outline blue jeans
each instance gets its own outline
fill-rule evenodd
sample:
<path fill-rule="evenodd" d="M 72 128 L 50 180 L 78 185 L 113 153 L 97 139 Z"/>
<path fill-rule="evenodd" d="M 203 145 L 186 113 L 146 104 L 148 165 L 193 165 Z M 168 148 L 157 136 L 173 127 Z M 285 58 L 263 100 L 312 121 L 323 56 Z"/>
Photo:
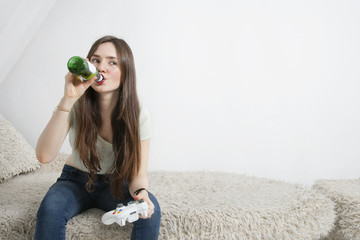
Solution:
<path fill-rule="evenodd" d="M 124 185 L 126 200 L 121 200 L 115 199 L 111 196 L 109 184 L 103 175 L 99 175 L 98 179 L 94 184 L 94 192 L 87 192 L 85 186 L 88 180 L 87 173 L 70 166 L 65 165 L 62 173 L 55 184 L 51 187 L 45 196 L 38 210 L 35 234 L 35 239 L 38 240 L 42 239 L 47 240 L 65 239 L 66 225 L 71 218 L 90 208 L 98 208 L 107 212 L 116 208 L 118 203 L 126 204 L 130 201 L 134 200 L 129 193 L 128 186 Z M 140 219 L 134 222 L 131 237 L 131 239 L 144 239 L 148 240 L 157 239 L 159 234 L 161 216 L 161 212 L 159 204 L 155 197 L 149 192 L 149 196 L 155 207 L 155 211 L 151 218 L 147 219 Z"/>

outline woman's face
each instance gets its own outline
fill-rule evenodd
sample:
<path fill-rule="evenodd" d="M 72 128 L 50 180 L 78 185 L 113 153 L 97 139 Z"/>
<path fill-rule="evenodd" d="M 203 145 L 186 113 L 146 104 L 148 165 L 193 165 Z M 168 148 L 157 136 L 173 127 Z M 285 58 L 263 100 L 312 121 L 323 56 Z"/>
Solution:
<path fill-rule="evenodd" d="M 116 49 L 112 42 L 106 42 L 101 44 L 100 44 L 90 59 L 90 62 L 97 68 L 100 73 L 104 76 L 105 80 L 102 84 L 97 84 L 95 81 L 92 85 L 92 88 L 96 91 L 100 93 L 106 92 L 110 92 L 114 91 L 118 89 L 120 85 L 120 81 L 121 73 L 119 62 Z"/>

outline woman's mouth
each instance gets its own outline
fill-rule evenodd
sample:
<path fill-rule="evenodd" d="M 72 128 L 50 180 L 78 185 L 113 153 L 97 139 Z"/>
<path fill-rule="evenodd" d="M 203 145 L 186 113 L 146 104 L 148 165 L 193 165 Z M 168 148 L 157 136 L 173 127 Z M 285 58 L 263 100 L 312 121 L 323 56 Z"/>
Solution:
<path fill-rule="evenodd" d="M 103 84 L 105 81 L 106 79 L 101 73 L 99 79 L 96 80 L 96 83 L 99 85 Z"/>

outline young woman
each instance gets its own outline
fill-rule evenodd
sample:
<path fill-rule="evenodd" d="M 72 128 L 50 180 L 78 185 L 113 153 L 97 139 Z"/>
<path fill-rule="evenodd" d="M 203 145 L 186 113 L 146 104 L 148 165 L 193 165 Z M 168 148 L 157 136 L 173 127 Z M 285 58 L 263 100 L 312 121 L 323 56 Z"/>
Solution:
<path fill-rule="evenodd" d="M 66 73 L 64 95 L 44 130 L 39 138 L 36 148 L 37 159 L 42 163 L 48 163 L 56 157 L 68 132 L 72 151 L 64 166 L 62 174 L 54 185 L 49 189 L 40 206 L 37 216 L 35 239 L 65 239 L 66 225 L 69 219 L 89 208 L 98 208 L 108 211 L 115 209 L 118 203 L 126 204 L 130 201 L 142 199 L 149 204 L 148 218 L 143 218 L 140 214 L 140 219 L 134 222 L 131 239 L 158 239 L 161 215 L 160 207 L 155 197 L 147 191 L 148 185 L 147 172 L 149 148 L 151 131 L 149 113 L 140 106 L 136 89 L 135 65 L 131 49 L 125 41 L 112 36 L 106 36 L 97 40 L 92 46 L 88 54 L 87 58 L 105 78 L 104 83 L 99 84 L 95 81 L 95 77 L 88 81 L 82 83 L 74 74 Z"/>

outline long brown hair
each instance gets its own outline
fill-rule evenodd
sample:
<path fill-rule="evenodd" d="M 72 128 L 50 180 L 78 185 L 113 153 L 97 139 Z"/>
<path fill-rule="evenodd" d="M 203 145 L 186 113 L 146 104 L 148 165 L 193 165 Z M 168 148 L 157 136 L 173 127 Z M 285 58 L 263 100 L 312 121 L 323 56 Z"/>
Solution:
<path fill-rule="evenodd" d="M 140 160 L 140 139 L 139 120 L 140 110 L 138 97 L 136 89 L 136 79 L 134 58 L 131 50 L 129 46 L 124 40 L 111 36 L 106 36 L 95 41 L 88 53 L 87 58 L 90 59 L 100 44 L 107 42 L 111 42 L 115 47 L 117 52 L 121 74 L 120 84 L 118 97 L 116 105 L 112 113 L 111 120 L 113 139 L 112 143 L 115 157 L 115 162 L 108 174 L 110 183 L 111 193 L 116 198 L 123 198 L 123 184 L 132 180 L 134 175 L 139 172 Z M 98 100 L 98 95 L 91 86 L 78 101 L 76 112 L 77 126 L 75 145 L 84 164 L 89 169 L 89 179 L 86 185 L 88 191 L 92 190 L 94 181 L 98 178 L 96 174 L 100 169 L 100 161 L 98 152 L 96 147 L 96 143 L 98 136 L 98 132 L 101 128 L 102 122 Z"/>

